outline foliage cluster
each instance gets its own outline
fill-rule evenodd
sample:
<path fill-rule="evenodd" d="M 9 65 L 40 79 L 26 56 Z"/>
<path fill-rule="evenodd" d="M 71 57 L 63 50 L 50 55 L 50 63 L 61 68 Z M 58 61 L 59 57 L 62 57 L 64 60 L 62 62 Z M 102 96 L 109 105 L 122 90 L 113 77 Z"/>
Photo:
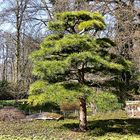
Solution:
<path fill-rule="evenodd" d="M 10 99 L 13 99 L 13 97 L 10 92 L 11 88 L 11 86 L 9 82 L 4 80 L 5 81 L 0 81 L 0 98 L 1 100 L 8 99 L 6 100 Z"/>
<path fill-rule="evenodd" d="M 14 106 L 15 104 L 15 100 L 0 100 L 0 108 L 3 108 L 5 106 Z"/>
<path fill-rule="evenodd" d="M 104 95 L 100 94 L 98 96 L 94 89 L 95 81 L 93 78 L 96 75 L 109 75 L 113 77 L 120 75 L 124 71 L 131 70 L 131 62 L 109 51 L 111 48 L 115 46 L 114 42 L 107 38 L 97 37 L 96 33 L 105 29 L 106 25 L 103 17 L 100 13 L 96 12 L 80 11 L 73 11 L 71 12 L 67 12 L 59 13 L 54 16 L 53 20 L 49 22 L 49 28 L 52 32 L 52 34 L 47 36 L 40 46 L 40 49 L 36 51 L 31 54 L 31 59 L 34 65 L 33 70 L 33 74 L 37 77 L 37 81 L 33 83 L 30 87 L 29 103 L 35 106 L 43 104 L 48 101 L 53 101 L 59 103 L 65 100 L 71 101 L 76 100 L 80 102 L 80 122 L 79 127 L 81 131 L 87 131 L 87 113 L 86 102 L 91 96 L 96 98 L 96 104 L 102 106 L 98 109 L 107 111 L 112 101 L 115 103 L 112 107 L 112 111 L 114 109 L 120 108 L 117 102 L 117 98 L 113 95 L 105 93 Z M 104 106 L 104 100 L 108 100 L 108 105 Z M 109 98 L 112 100 L 111 102 L 107 99 Z"/>
<path fill-rule="evenodd" d="M 30 90 L 29 103 L 35 105 L 42 104 L 48 101 L 48 100 L 57 102 L 61 102 L 63 100 L 67 100 L 69 101 L 78 99 L 80 97 L 88 98 L 91 95 L 95 94 L 95 92 L 91 86 L 94 82 L 94 80 L 84 78 L 91 73 L 93 78 L 98 72 L 102 72 L 106 74 L 110 74 L 113 70 L 117 73 L 128 68 L 130 64 L 129 61 L 121 59 L 121 61 L 116 60 L 117 56 L 114 54 L 110 54 L 109 49 L 115 45 L 110 39 L 106 38 L 96 38 L 93 34 L 104 29 L 106 27 L 103 16 L 97 12 L 93 13 L 85 11 L 76 11 L 74 12 L 68 12 L 60 13 L 56 14 L 53 21 L 49 22 L 49 29 L 55 34 L 48 35 L 42 43 L 39 50 L 33 52 L 30 57 L 34 65 L 33 74 L 37 77 L 37 81 L 31 85 Z M 112 60 L 112 55 L 114 56 Z"/>
<path fill-rule="evenodd" d="M 19 99 L 27 98 L 27 90 L 26 92 L 25 87 L 21 86 L 17 85 L 16 83 L 12 82 L 9 82 L 5 80 L 1 80 L 3 81 L 0 81 L 0 99 L 3 100 Z M 20 88 L 20 91 L 17 91 L 17 87 L 18 86 L 19 86 L 18 88 Z"/>
<path fill-rule="evenodd" d="M 58 104 L 53 102 L 46 102 L 45 104 L 36 106 L 31 106 L 33 105 L 28 104 L 27 99 L 23 99 L 21 100 L 16 101 L 14 100 L 0 100 L 0 108 L 2 108 L 8 106 L 15 107 L 23 111 L 27 114 L 35 113 L 39 113 L 40 111 L 55 112 L 60 112 L 60 108 Z"/>
<path fill-rule="evenodd" d="M 105 112 L 118 110 L 122 108 L 123 104 L 121 103 L 119 103 L 117 96 L 109 92 L 99 92 L 101 93 L 97 93 L 93 99 L 97 107 L 98 112 Z"/>

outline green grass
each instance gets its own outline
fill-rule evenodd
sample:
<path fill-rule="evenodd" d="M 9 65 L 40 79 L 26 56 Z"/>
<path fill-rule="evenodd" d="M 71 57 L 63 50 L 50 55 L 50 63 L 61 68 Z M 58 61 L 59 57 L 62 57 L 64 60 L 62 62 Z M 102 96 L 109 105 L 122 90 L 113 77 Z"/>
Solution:
<path fill-rule="evenodd" d="M 119 112 L 109 113 L 101 113 L 91 117 L 88 117 L 88 131 L 83 133 L 78 131 L 78 120 L 71 119 L 67 119 L 58 121 L 33 121 L 27 122 L 23 121 L 9 122 L 0 122 L 0 140 L 52 140 L 58 140 L 62 139 L 67 140 L 97 140 L 140 140 L 140 119 L 131 119 L 127 118 L 125 113 L 122 111 L 117 111 Z"/>

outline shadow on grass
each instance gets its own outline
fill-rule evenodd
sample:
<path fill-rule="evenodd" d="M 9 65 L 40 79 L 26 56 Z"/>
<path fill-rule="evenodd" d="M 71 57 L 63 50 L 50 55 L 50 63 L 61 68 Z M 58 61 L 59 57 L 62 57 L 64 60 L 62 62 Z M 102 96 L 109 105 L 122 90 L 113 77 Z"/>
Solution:
<path fill-rule="evenodd" d="M 109 119 L 107 120 L 101 120 L 89 121 L 88 124 L 88 132 L 86 132 L 90 135 L 97 136 L 102 136 L 108 133 L 117 133 L 122 135 L 125 134 L 140 134 L 140 119 Z M 73 123 L 71 124 L 65 124 L 64 123 L 63 128 L 65 128 L 76 131 L 77 129 L 78 131 L 78 123 Z"/>

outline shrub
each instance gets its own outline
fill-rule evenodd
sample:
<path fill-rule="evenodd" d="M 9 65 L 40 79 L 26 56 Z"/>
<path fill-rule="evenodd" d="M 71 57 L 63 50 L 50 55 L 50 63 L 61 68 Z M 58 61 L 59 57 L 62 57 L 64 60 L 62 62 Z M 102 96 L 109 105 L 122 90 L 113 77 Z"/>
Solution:
<path fill-rule="evenodd" d="M 5 106 L 14 106 L 15 104 L 15 100 L 0 100 L 0 108 L 3 108 Z"/>
<path fill-rule="evenodd" d="M 10 91 L 9 93 L 11 86 L 10 88 L 10 83 L 7 81 L 3 80 L 1 81 L 0 82 L 0 99 L 3 100 L 7 100 L 5 99 L 10 100 L 8 99 L 13 99 L 13 97 L 10 93 Z"/>
<path fill-rule="evenodd" d="M 16 108 L 12 107 L 5 107 L 2 109 L 0 109 L 0 120 L 4 121 L 8 121 L 17 120 L 24 119 L 25 117 L 24 113 Z"/>
<path fill-rule="evenodd" d="M 116 96 L 112 93 L 106 92 L 102 92 L 98 94 L 97 94 L 95 98 L 94 99 L 96 105 L 99 112 L 101 112 L 114 111 L 122 108 L 122 104 L 120 103 L 119 102 L 117 96 Z"/>
<path fill-rule="evenodd" d="M 19 108 L 20 110 L 24 110 L 26 113 L 27 114 L 33 113 L 37 113 L 41 111 L 54 112 L 60 112 L 60 108 L 59 105 L 53 102 L 47 102 L 43 105 L 33 106 L 29 104 L 28 103 L 26 100 L 23 102 L 19 102 Z"/>

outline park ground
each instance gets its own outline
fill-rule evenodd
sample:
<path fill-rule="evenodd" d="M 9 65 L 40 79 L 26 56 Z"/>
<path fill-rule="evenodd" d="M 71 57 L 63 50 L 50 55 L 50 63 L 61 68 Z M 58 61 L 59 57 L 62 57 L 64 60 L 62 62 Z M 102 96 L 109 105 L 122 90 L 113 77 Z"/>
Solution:
<path fill-rule="evenodd" d="M 124 111 L 114 111 L 116 112 L 101 113 L 88 117 L 88 131 L 86 132 L 79 132 L 78 129 L 78 119 L 68 119 L 56 121 L 26 121 L 25 120 L 21 121 L 10 121 L 12 122 L 6 121 L 1 121 L 0 124 L 0 140 L 140 140 L 140 119 L 136 119 L 128 118 L 127 117 Z"/>

